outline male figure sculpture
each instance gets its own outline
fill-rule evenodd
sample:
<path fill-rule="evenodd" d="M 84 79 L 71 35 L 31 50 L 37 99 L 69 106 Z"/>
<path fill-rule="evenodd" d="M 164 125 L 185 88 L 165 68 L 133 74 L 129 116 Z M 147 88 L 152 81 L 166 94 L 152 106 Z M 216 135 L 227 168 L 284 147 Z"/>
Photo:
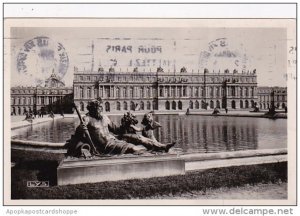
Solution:
<path fill-rule="evenodd" d="M 163 150 L 168 151 L 174 144 L 165 145 L 154 141 L 148 138 L 138 135 L 134 137 L 128 136 L 131 138 L 121 136 L 122 140 L 118 139 L 114 134 L 120 134 L 121 129 L 115 125 L 113 123 L 103 112 L 103 108 L 100 101 L 94 100 L 88 103 L 87 108 L 89 112 L 87 114 L 83 119 L 83 124 L 77 127 L 75 134 L 70 141 L 68 145 L 69 153 L 74 154 L 77 150 L 80 145 L 83 146 L 82 143 L 89 143 L 90 141 L 85 135 L 87 130 L 93 145 L 96 147 L 97 151 L 103 154 L 123 154 L 127 153 L 140 154 L 148 150 Z"/>

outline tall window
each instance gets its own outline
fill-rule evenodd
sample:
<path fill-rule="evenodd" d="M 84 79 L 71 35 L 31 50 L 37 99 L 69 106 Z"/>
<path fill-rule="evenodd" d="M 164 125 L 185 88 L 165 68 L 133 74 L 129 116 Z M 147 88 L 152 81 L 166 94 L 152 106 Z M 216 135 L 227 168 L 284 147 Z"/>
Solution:
<path fill-rule="evenodd" d="M 121 110 L 121 106 L 120 102 L 117 102 L 116 107 L 117 110 Z"/>
<path fill-rule="evenodd" d="M 183 97 L 184 97 L 188 96 L 186 94 L 186 87 L 183 87 Z"/>
<path fill-rule="evenodd" d="M 118 86 L 116 89 L 116 97 L 119 98 L 120 98 L 120 88 Z"/>
<path fill-rule="evenodd" d="M 108 99 L 109 98 L 111 97 L 110 92 L 110 88 L 111 87 L 107 86 L 105 88 L 105 95 Z"/>
<path fill-rule="evenodd" d="M 123 89 L 123 95 L 126 99 L 127 95 L 127 90 L 125 86 Z"/>
<path fill-rule="evenodd" d="M 210 87 L 210 97 L 214 97 L 214 88 L 212 87 Z"/>
<path fill-rule="evenodd" d="M 133 87 L 130 87 L 130 93 L 129 94 L 132 99 L 134 96 L 134 91 Z"/>
<path fill-rule="evenodd" d="M 195 96 L 198 97 L 199 97 L 199 91 L 198 87 L 196 87 L 195 92 Z"/>
<path fill-rule="evenodd" d="M 216 97 L 220 97 L 220 88 L 218 86 L 216 89 Z"/>
<path fill-rule="evenodd" d="M 163 97 L 163 87 L 159 87 L 159 96 L 162 97 Z"/>
<path fill-rule="evenodd" d="M 87 97 L 89 98 L 93 97 L 91 95 L 91 88 L 87 88 Z"/>
<path fill-rule="evenodd" d="M 230 95 L 235 96 L 235 87 L 233 85 L 231 88 L 231 92 L 232 94 Z"/>
<path fill-rule="evenodd" d="M 175 87 L 173 85 L 171 88 L 171 97 L 175 97 Z"/>
<path fill-rule="evenodd" d="M 83 98 L 83 89 L 84 88 L 80 87 L 80 98 Z"/>
<path fill-rule="evenodd" d="M 249 95 L 248 88 L 246 86 L 245 91 L 245 96 L 248 97 Z M 247 106 L 247 108 L 248 108 L 248 107 Z"/>
<path fill-rule="evenodd" d="M 98 94 L 98 89 L 96 88 L 94 88 L 94 98 L 98 98 L 99 97 Z"/>
<path fill-rule="evenodd" d="M 150 110 L 151 108 L 151 104 L 148 100 L 147 102 L 147 109 Z"/>
<path fill-rule="evenodd" d="M 150 98 L 150 89 L 151 88 L 147 87 L 147 97 Z"/>
<path fill-rule="evenodd" d="M 194 96 L 193 91 L 193 87 L 190 87 L 190 97 L 193 97 Z"/>

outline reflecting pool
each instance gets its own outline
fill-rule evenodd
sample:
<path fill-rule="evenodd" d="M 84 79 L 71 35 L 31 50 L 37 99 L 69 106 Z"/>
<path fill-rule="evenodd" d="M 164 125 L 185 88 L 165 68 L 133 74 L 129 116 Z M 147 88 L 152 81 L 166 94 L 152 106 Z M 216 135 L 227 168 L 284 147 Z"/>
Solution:
<path fill-rule="evenodd" d="M 264 118 L 230 117 L 215 116 L 179 115 L 155 115 L 155 120 L 159 122 L 163 126 L 154 132 L 158 140 L 163 143 L 169 143 L 173 141 L 177 142 L 176 148 L 182 148 L 184 152 L 201 152 L 205 153 L 216 152 L 244 150 L 251 149 L 262 149 L 283 148 L 287 148 L 287 119 L 281 119 L 273 120 Z M 54 142 L 64 142 L 71 137 L 79 123 L 78 118 L 64 118 L 41 124 L 15 130 L 16 135 L 11 138 L 15 139 Z M 122 116 L 110 116 L 111 120 L 118 125 Z M 142 116 L 137 116 L 140 123 Z M 141 126 L 139 122 L 137 126 Z"/>

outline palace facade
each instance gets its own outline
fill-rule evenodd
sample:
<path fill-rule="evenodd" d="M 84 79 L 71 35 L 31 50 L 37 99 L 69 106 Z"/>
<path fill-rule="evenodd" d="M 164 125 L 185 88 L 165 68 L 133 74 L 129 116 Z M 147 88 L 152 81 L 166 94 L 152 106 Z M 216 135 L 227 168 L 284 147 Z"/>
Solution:
<path fill-rule="evenodd" d="M 287 106 L 287 87 L 269 87 L 266 86 L 262 87 L 258 87 L 258 100 L 259 108 L 262 109 L 268 109 L 271 107 L 272 99 L 272 94 L 274 94 L 273 98 L 274 102 L 274 105 L 276 109 L 285 109 Z"/>
<path fill-rule="evenodd" d="M 107 71 L 100 67 L 98 71 L 80 71 L 75 67 L 73 84 L 74 92 L 74 103 L 79 107 L 81 112 L 86 112 L 87 103 L 92 99 L 101 98 L 104 104 L 104 112 L 136 110 L 161 110 L 165 111 L 172 110 L 201 110 L 218 108 L 239 109 L 251 109 L 255 107 L 258 101 L 257 94 L 257 79 L 256 70 L 249 72 L 240 73 L 236 70 L 231 71 L 227 70 L 221 73 L 211 72 L 206 69 L 201 73 L 188 72 L 184 66 L 179 72 L 169 73 L 164 72 L 162 68 L 158 68 L 156 72 L 139 72 L 137 68 L 130 72 L 115 72 L 114 68 L 111 68 Z"/>
<path fill-rule="evenodd" d="M 64 83 L 58 78 L 54 72 L 49 78 L 45 80 L 45 86 L 27 87 L 19 86 L 11 88 L 11 115 L 23 115 L 27 112 L 41 112 L 46 113 L 52 111 L 55 113 L 62 113 L 60 112 L 68 113 L 72 113 L 73 93 L 73 87 L 66 87 Z"/>

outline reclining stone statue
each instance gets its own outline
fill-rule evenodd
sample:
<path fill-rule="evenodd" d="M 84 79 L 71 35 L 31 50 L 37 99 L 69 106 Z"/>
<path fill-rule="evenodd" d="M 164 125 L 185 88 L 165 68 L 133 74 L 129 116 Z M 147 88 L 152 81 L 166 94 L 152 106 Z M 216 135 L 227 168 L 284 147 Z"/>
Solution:
<path fill-rule="evenodd" d="M 102 102 L 99 100 L 93 100 L 89 102 L 87 107 L 88 111 L 87 115 L 81 120 L 81 124 L 77 127 L 75 133 L 66 145 L 68 151 L 67 155 L 79 157 L 90 155 L 85 152 L 91 152 L 91 155 L 104 155 L 125 154 L 129 153 L 134 154 L 141 154 L 150 151 L 163 151 L 168 152 L 171 147 L 174 146 L 174 143 L 168 144 L 164 144 L 160 143 L 156 140 L 137 134 L 137 127 L 133 126 L 138 123 L 135 117 L 130 112 L 124 115 L 121 122 L 121 126 L 116 126 L 103 112 Z"/>

